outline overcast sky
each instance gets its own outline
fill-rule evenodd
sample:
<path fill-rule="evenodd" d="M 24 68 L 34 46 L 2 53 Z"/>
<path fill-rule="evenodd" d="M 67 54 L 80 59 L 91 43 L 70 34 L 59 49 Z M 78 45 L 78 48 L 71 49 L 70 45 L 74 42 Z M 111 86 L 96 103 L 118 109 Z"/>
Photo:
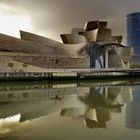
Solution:
<path fill-rule="evenodd" d="M 15 36 L 17 35 L 12 32 L 14 32 L 14 26 L 18 26 L 18 23 L 23 24 L 21 28 L 27 30 L 28 30 L 37 34 L 45 35 L 46 36 L 55 39 L 60 40 L 59 35 L 61 33 L 69 33 L 72 27 L 84 27 L 86 21 L 91 20 L 107 20 L 109 23 L 109 27 L 113 29 L 113 33 L 121 35 L 119 34 L 125 35 L 125 33 L 126 15 L 131 12 L 136 12 L 140 11 L 140 0 L 0 0 L 0 18 L 1 18 L 0 22 L 1 28 L 0 27 L 0 32 L 4 32 L 4 29 L 11 30 L 11 33 L 9 30 L 9 34 L 13 34 Z M 17 28 L 15 28 L 16 31 L 20 26 Z M 7 19 L 3 18 L 7 16 Z M 3 22 L 7 22 L 7 24 L 5 23 Z M 26 24 L 28 25 L 23 25 Z"/>

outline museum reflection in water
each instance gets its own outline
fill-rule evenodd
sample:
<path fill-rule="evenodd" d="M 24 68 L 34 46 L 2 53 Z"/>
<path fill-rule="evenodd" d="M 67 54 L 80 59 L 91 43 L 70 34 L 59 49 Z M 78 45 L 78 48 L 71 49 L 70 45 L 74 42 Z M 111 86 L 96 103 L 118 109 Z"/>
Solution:
<path fill-rule="evenodd" d="M 1 110 L 0 119 L 0 134 L 7 133 L 12 129 L 25 122 L 28 120 L 32 120 L 38 118 L 42 116 L 46 116 L 55 112 L 60 112 L 60 116 L 64 117 L 68 117 L 84 122 L 86 127 L 91 128 L 107 128 L 107 122 L 111 121 L 112 117 L 114 117 L 110 114 L 114 112 L 122 114 L 122 109 L 125 109 L 125 116 L 123 116 L 125 119 L 124 125 L 128 128 L 133 129 L 140 129 L 140 114 L 139 110 L 140 106 L 140 86 L 116 85 L 112 86 L 110 85 L 104 86 L 106 85 L 101 85 L 77 86 L 77 84 L 70 84 L 72 85 L 54 86 L 39 85 L 23 86 L 12 86 L 12 88 L 7 86 L 0 89 L 0 112 Z"/>
<path fill-rule="evenodd" d="M 114 86 L 108 87 L 108 86 L 106 87 L 94 87 L 90 88 L 90 90 L 89 94 L 81 96 L 78 96 L 78 99 L 86 105 L 86 108 L 82 115 L 81 112 L 82 112 L 80 109 L 76 108 L 66 108 L 62 109 L 60 115 L 63 116 L 68 116 L 72 118 L 77 118 L 82 119 L 84 120 L 87 127 L 92 128 L 106 128 L 106 121 L 107 123 L 110 119 L 111 121 L 111 114 L 112 112 L 121 113 L 122 107 L 126 104 L 130 104 L 128 105 L 130 106 L 127 105 L 127 110 L 132 106 L 130 105 L 133 101 L 133 103 L 136 102 L 135 97 L 133 100 L 133 95 L 132 91 L 131 86 Z M 129 112 L 129 115 L 127 112 L 126 117 L 127 120 L 129 116 L 134 114 L 135 113 L 131 114 L 133 112 Z M 138 116 L 138 117 L 140 121 L 140 116 Z M 127 128 L 129 125 L 126 124 Z M 126 121 L 126 123 L 130 123 L 127 121 Z M 79 111 L 79 115 L 78 113 Z"/>

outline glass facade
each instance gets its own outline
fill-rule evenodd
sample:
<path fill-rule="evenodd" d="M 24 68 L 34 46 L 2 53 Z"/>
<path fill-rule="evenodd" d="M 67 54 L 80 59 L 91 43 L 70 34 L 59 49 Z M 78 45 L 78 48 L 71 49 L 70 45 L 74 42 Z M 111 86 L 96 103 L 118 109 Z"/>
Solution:
<path fill-rule="evenodd" d="M 131 13 L 127 15 L 127 45 L 130 46 L 134 47 L 134 54 L 139 55 L 140 55 L 140 12 L 136 12 L 138 13 Z"/>

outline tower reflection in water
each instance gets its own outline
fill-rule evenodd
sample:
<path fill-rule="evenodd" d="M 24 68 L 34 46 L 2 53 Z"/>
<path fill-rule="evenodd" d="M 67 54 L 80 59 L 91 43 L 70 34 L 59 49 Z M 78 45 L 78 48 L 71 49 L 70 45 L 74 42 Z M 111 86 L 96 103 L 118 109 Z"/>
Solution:
<path fill-rule="evenodd" d="M 83 114 L 80 113 L 82 112 L 79 107 L 71 108 L 66 108 L 62 109 L 60 115 L 63 116 L 67 116 L 72 118 L 76 118 L 84 120 L 86 127 L 91 128 L 105 128 L 107 127 L 106 122 L 109 122 L 107 121 L 111 120 L 111 112 L 121 113 L 121 109 L 124 104 L 127 103 L 132 102 L 133 99 L 131 87 L 129 86 L 112 86 L 110 87 L 94 87 L 90 88 L 90 93 L 87 95 L 82 95 L 78 96 L 78 98 L 81 102 L 85 104 L 86 108 Z"/>
<path fill-rule="evenodd" d="M 127 104 L 126 107 L 126 114 L 125 125 L 127 128 L 134 129 L 140 129 L 140 89 L 139 87 L 135 87 L 133 93 L 133 102 Z"/>

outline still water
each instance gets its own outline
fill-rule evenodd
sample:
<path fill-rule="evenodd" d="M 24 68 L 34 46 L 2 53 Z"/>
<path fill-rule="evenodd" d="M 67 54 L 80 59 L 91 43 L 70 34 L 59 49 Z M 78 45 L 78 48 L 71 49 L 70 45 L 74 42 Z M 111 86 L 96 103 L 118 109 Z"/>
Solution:
<path fill-rule="evenodd" d="M 118 81 L 100 82 L 85 81 L 76 83 L 77 82 L 42 83 L 44 82 L 36 83 L 0 83 L 0 140 L 87 140 L 85 139 L 92 140 L 115 140 L 122 139 L 133 140 L 140 140 L 140 80 L 135 81 L 131 80 Z"/>

